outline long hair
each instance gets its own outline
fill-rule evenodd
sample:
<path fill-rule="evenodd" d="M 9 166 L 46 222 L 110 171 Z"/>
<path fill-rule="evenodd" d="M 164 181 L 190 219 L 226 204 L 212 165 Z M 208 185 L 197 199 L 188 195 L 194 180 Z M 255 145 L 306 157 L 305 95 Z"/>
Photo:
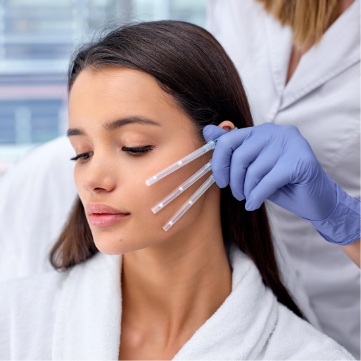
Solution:
<path fill-rule="evenodd" d="M 299 48 L 305 48 L 318 43 L 327 29 L 334 21 L 340 13 L 340 0 L 257 0 L 258 2 L 262 3 L 266 11 L 272 14 L 281 24 L 290 26 L 293 32 L 293 40 L 295 45 Z"/>
<path fill-rule="evenodd" d="M 235 67 L 221 46 L 210 33 L 199 27 L 188 23 L 175 21 L 157 21 L 130 25 L 112 31 L 100 40 L 81 49 L 75 55 L 69 68 L 68 81 L 69 92 L 78 75 L 83 69 L 90 68 L 95 70 L 110 66 L 125 67 L 136 69 L 151 75 L 167 93 L 171 94 L 178 104 L 190 117 L 198 128 L 200 137 L 203 126 L 210 124 L 217 125 L 226 119 L 230 120 L 239 128 L 253 126 L 251 114 L 243 86 Z M 221 220 L 224 239 L 235 244 L 254 261 L 261 274 L 264 284 L 272 290 L 280 302 L 302 318 L 301 312 L 282 283 L 275 256 L 269 225 L 264 207 L 252 212 L 245 211 L 244 202 L 236 201 L 228 187 L 221 190 Z M 67 224 L 51 252 L 50 261 L 56 269 L 66 269 L 91 257 L 97 252 L 81 203 L 78 198 Z"/>

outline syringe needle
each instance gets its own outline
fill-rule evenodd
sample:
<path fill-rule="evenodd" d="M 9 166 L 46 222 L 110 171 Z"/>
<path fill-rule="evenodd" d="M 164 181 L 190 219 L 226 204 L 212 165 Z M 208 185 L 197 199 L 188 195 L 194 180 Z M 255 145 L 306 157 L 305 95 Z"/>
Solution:
<path fill-rule="evenodd" d="M 165 207 L 168 204 L 192 185 L 198 180 L 205 174 L 210 171 L 211 167 L 211 163 L 209 162 L 206 164 L 189 178 L 178 187 L 171 193 L 151 209 L 154 214 L 155 214 Z"/>
<path fill-rule="evenodd" d="M 179 219 L 207 190 L 214 182 L 214 179 L 212 174 L 195 192 L 184 204 L 169 220 L 162 228 L 166 231 L 168 231 Z"/>
<path fill-rule="evenodd" d="M 181 159 L 171 165 L 153 176 L 145 181 L 146 185 L 149 186 L 153 184 L 175 171 L 187 164 L 191 162 L 204 154 L 209 151 L 215 148 L 215 145 L 217 140 L 212 140 L 207 143 Z"/>

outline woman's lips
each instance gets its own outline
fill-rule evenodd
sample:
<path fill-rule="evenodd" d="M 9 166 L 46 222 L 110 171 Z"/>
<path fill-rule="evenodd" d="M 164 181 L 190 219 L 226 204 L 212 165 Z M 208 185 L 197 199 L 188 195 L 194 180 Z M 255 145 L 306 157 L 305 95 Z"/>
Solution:
<path fill-rule="evenodd" d="M 128 214 L 97 214 L 93 213 L 93 214 L 88 215 L 88 219 L 89 223 L 91 226 L 102 227 L 107 227 L 111 226 L 128 217 L 130 215 Z"/>
<path fill-rule="evenodd" d="M 114 225 L 119 222 L 129 217 L 130 213 L 126 211 L 122 210 L 118 210 L 112 207 L 102 204 L 89 204 L 86 208 L 87 215 L 88 221 L 91 226 L 100 227 L 108 227 Z"/>

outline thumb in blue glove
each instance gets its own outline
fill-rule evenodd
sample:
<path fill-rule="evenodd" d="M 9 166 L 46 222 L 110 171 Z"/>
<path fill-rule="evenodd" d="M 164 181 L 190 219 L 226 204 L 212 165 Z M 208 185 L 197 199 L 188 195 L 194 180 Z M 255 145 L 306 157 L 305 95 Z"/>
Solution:
<path fill-rule="evenodd" d="M 206 126 L 203 131 L 206 141 L 219 137 L 212 159 L 212 169 L 216 183 L 221 188 L 229 185 L 235 198 L 239 200 L 246 199 L 246 210 L 256 210 L 267 199 L 287 210 L 313 222 L 316 229 L 328 240 L 331 227 L 326 221 L 336 210 L 340 204 L 345 204 L 345 195 L 353 199 L 344 192 L 340 188 L 326 173 L 322 168 L 308 143 L 301 135 L 296 127 L 290 126 L 281 126 L 270 123 L 266 123 L 261 125 L 227 132 L 216 126 Z M 359 211 L 352 211 L 353 219 L 358 219 L 358 229 L 352 231 L 355 235 L 339 235 L 336 243 L 353 241 L 359 239 Z M 340 202 L 341 193 L 344 201 Z M 321 229 L 317 228 L 322 223 Z M 330 229 L 325 232 L 325 227 Z M 349 237 L 346 241 L 344 237 Z"/>

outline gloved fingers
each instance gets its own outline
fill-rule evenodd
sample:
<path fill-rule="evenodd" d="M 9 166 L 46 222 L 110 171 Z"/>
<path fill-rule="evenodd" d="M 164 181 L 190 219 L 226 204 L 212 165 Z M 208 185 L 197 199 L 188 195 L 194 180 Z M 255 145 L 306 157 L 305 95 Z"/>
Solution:
<path fill-rule="evenodd" d="M 210 142 L 208 141 L 213 140 L 219 137 L 223 134 L 227 132 L 227 131 L 222 128 L 218 126 L 212 125 L 208 125 L 204 127 L 202 131 L 203 133 L 203 137 L 205 138 L 206 142 Z"/>
<path fill-rule="evenodd" d="M 261 181 L 275 166 L 280 159 L 279 153 L 276 149 L 272 149 L 265 147 L 260 153 L 257 157 L 249 166 L 247 170 L 244 182 L 244 195 L 247 200 L 253 190 Z"/>
<path fill-rule="evenodd" d="M 268 174 L 265 175 L 251 192 L 247 198 L 247 201 L 245 206 L 246 210 L 251 211 L 259 208 L 262 204 L 267 199 L 278 190 L 286 185 L 290 182 L 290 175 L 289 170 L 282 165 L 282 162 L 278 162 L 271 170 Z"/>
<path fill-rule="evenodd" d="M 233 156 L 233 152 L 239 147 L 248 136 L 251 132 L 251 128 L 244 128 L 230 131 L 220 137 L 217 142 L 212 158 L 211 165 L 212 163 L 212 170 L 214 175 L 215 181 L 220 188 L 226 187 L 230 182 L 230 171 L 234 168 L 238 168 L 238 165 L 235 167 L 233 163 L 231 168 L 231 164 Z"/>
<path fill-rule="evenodd" d="M 254 187 L 273 166 L 277 161 L 276 152 L 268 152 L 268 157 L 264 151 L 265 143 L 259 139 L 256 140 L 249 136 L 233 153 L 231 161 L 230 176 L 230 186 L 234 197 L 239 200 L 243 200 L 250 193 L 249 189 Z"/>

